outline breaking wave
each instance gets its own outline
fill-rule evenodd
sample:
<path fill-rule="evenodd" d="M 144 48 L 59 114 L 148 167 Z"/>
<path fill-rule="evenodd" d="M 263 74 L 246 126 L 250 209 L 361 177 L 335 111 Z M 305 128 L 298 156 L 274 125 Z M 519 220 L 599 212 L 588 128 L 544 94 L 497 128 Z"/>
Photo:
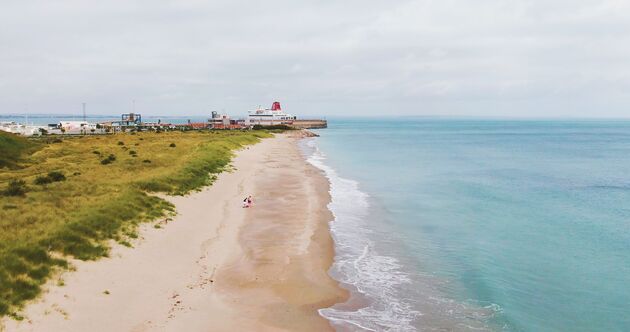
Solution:
<path fill-rule="evenodd" d="M 331 202 L 328 206 L 335 217 L 330 226 L 336 247 L 336 258 L 330 273 L 332 277 L 348 287 L 353 293 L 352 297 L 361 297 L 361 306 L 338 305 L 320 310 L 320 314 L 331 321 L 334 325 L 347 329 L 359 329 L 371 331 L 416 331 L 412 324 L 421 313 L 415 310 L 412 306 L 400 293 L 404 289 L 403 285 L 411 283 L 410 276 L 402 270 L 402 264 L 394 257 L 384 255 L 376 251 L 374 242 L 369 235 L 373 233 L 365 224 L 369 211 L 368 195 L 360 190 L 356 181 L 340 177 L 335 170 L 324 163 L 326 157 L 317 147 L 313 138 L 305 143 L 311 152 L 307 159 L 309 163 L 322 170 L 330 181 Z"/>

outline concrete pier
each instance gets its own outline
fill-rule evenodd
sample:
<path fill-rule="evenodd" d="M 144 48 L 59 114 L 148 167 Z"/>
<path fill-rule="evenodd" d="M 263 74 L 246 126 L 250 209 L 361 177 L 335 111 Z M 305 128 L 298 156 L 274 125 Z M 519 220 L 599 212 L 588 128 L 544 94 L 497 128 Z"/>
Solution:
<path fill-rule="evenodd" d="M 327 128 L 327 120 L 316 119 L 313 119 L 309 120 L 294 120 L 291 126 L 301 129 L 314 129 Z"/>

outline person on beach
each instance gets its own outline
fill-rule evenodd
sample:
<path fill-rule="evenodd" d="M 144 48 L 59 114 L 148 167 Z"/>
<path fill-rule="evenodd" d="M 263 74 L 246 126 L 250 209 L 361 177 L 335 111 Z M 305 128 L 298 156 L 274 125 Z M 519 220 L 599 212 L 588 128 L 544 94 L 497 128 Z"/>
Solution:
<path fill-rule="evenodd" d="M 243 208 L 247 208 L 251 207 L 251 206 L 253 202 L 251 194 L 250 196 L 246 197 L 243 201 Z"/>

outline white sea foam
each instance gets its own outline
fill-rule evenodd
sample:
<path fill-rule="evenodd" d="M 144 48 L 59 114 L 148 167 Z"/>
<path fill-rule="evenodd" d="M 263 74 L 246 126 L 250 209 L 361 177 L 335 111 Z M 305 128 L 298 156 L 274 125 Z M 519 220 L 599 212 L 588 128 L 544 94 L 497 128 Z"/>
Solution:
<path fill-rule="evenodd" d="M 412 324 L 415 319 L 421 315 L 400 293 L 404 288 L 403 286 L 411 282 L 409 275 L 403 271 L 400 263 L 396 258 L 377 252 L 371 236 L 372 232 L 366 223 L 369 212 L 368 195 L 360 190 L 356 181 L 340 177 L 334 169 L 325 164 L 326 157 L 318 148 L 313 138 L 305 143 L 313 153 L 307 158 L 311 164 L 324 171 L 330 182 L 330 191 L 332 200 L 328 207 L 335 217 L 331 224 L 331 229 L 336 247 L 336 258 L 330 274 L 339 281 L 352 286 L 367 300 L 368 306 L 358 309 L 347 310 L 336 306 L 319 310 L 320 314 L 335 323 L 343 325 L 345 329 L 354 327 L 359 330 L 378 331 L 416 331 Z"/>

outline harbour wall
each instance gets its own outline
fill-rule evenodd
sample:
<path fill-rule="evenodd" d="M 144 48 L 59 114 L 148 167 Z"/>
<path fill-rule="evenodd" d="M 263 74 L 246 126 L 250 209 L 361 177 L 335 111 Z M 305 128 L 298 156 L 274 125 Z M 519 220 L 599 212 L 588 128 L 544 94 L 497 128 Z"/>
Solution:
<path fill-rule="evenodd" d="M 327 120 L 317 119 L 312 119 L 308 120 L 294 120 L 291 126 L 301 129 L 314 129 L 327 128 Z"/>

